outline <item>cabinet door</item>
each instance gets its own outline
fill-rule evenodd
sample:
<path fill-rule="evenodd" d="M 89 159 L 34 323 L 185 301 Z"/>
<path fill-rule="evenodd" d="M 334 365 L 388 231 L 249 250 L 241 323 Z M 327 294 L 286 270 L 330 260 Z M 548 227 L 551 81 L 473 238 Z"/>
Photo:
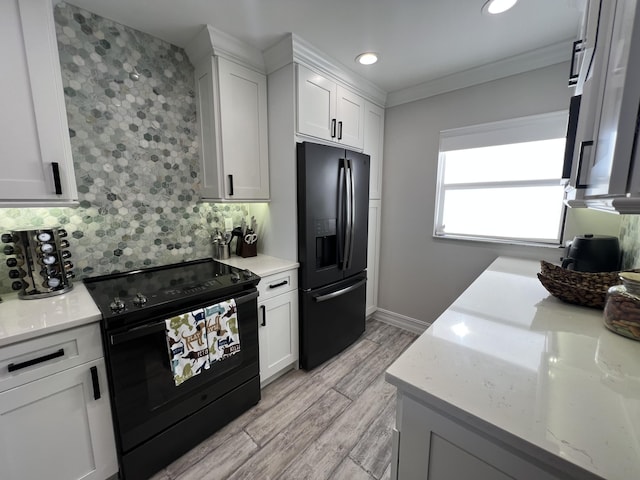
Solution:
<path fill-rule="evenodd" d="M 298 358 L 298 291 L 294 290 L 277 296 L 263 302 L 259 306 L 259 340 L 261 385 L 264 385 L 272 377 L 283 369 L 297 362 Z"/>
<path fill-rule="evenodd" d="M 308 135 L 327 140 L 333 140 L 336 135 L 336 97 L 337 87 L 334 82 L 308 69 L 301 65 L 297 65 L 297 77 L 297 133 Z"/>
<path fill-rule="evenodd" d="M 337 84 L 336 97 L 337 138 L 341 144 L 359 149 L 363 149 L 364 139 L 365 103 L 363 98 Z"/>
<path fill-rule="evenodd" d="M 364 136 L 364 146 L 363 153 L 370 155 L 370 182 L 369 197 L 372 199 L 381 199 L 383 160 L 384 128 L 384 109 L 367 101 L 365 105 Z"/>
<path fill-rule="evenodd" d="M 77 198 L 71 151 L 51 0 L 5 0 L 0 3 L 0 41 L 3 61 L 2 86 L 0 90 L 0 102 L 2 109 L 0 116 L 0 165 L 2 172 L 0 183 L 0 202 L 6 205 L 51 205 L 71 202 Z"/>
<path fill-rule="evenodd" d="M 379 247 L 380 232 L 381 200 L 371 200 L 369 203 L 369 220 L 367 260 L 367 279 L 366 302 L 366 315 L 368 316 L 377 310 L 378 293 L 378 277 L 379 257 L 380 245 Z"/>
<path fill-rule="evenodd" d="M 219 87 L 220 91 L 220 121 L 225 189 L 225 199 L 269 199 L 267 109 L 267 97 L 266 76 L 222 58 L 218 58 Z"/>
<path fill-rule="evenodd" d="M 617 0 L 613 29 L 611 37 L 609 58 L 606 73 L 594 163 L 589 173 L 587 196 L 606 195 L 614 195 L 623 196 L 628 193 L 627 184 L 631 164 L 638 113 L 638 106 L 640 99 L 640 74 L 637 64 L 633 61 L 640 44 L 637 32 L 633 32 L 634 28 L 640 28 L 640 11 L 635 0 Z"/>
<path fill-rule="evenodd" d="M 62 480 L 104 480 L 118 471 L 104 362 L 101 358 L 4 392 L 0 396 L 0 438 L 3 446 L 0 450 L 0 463 L 2 471 L 2 478 L 10 480 L 35 479 Z M 91 370 L 96 367 L 101 397 L 95 400 Z"/>

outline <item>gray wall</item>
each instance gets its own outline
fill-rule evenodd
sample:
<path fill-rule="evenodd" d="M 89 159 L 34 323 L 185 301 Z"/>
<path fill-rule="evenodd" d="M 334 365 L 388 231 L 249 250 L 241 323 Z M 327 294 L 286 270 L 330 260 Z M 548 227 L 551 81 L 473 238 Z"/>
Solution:
<path fill-rule="evenodd" d="M 433 322 L 457 297 L 497 256 L 504 255 L 558 261 L 562 253 L 560 248 L 529 247 L 432 238 L 439 136 L 440 130 L 523 116 L 567 109 L 571 92 L 567 85 L 568 64 L 560 64 L 386 109 L 380 271 L 379 308 L 429 323 Z M 618 234 L 619 216 L 589 211 L 581 214 L 572 231 L 588 227 L 595 233 Z"/>

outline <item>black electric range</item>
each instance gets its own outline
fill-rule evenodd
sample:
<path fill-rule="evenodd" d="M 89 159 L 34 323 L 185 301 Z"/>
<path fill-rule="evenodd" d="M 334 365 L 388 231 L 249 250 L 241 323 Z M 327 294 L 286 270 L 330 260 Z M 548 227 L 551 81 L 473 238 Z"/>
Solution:
<path fill-rule="evenodd" d="M 258 293 L 256 286 L 260 279 L 257 275 L 210 259 L 206 259 L 84 279 L 85 285 L 102 314 L 101 327 L 121 479 L 126 480 L 147 479 L 258 402 L 260 398 L 257 297 Z M 228 304 L 233 301 L 233 328 L 238 336 L 239 351 L 186 376 L 183 369 L 179 383 L 172 365 L 191 357 L 171 342 L 177 334 L 169 334 L 174 319 L 191 322 L 197 312 Z M 203 335 L 208 335 L 214 325 L 200 318 L 192 327 L 200 333 L 191 338 L 182 336 L 178 343 L 197 346 Z M 220 338 L 221 344 L 229 338 Z"/>

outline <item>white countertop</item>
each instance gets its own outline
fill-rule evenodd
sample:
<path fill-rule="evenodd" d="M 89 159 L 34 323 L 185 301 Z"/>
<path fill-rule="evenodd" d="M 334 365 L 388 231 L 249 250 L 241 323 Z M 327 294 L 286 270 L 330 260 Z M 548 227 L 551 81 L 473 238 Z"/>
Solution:
<path fill-rule="evenodd" d="M 2 295 L 3 301 L 0 305 L 0 347 L 55 332 L 98 321 L 103 317 L 82 282 L 74 282 L 72 290 L 64 294 L 45 298 L 24 300 L 18 298 L 16 293 Z"/>
<path fill-rule="evenodd" d="M 223 263 L 236 267 L 249 270 L 261 277 L 279 273 L 300 267 L 298 262 L 260 254 L 256 256 L 244 258 L 237 256 L 231 256 L 229 259 L 217 260 Z"/>
<path fill-rule="evenodd" d="M 77 280 L 72 291 L 61 295 L 38 299 L 21 300 L 16 293 L 3 294 L 0 306 L 0 347 L 55 332 L 98 321 L 102 318 L 99 310 L 82 282 Z M 262 277 L 299 267 L 297 262 L 264 255 L 245 258 L 233 256 L 221 262 L 244 269 L 248 269 Z"/>
<path fill-rule="evenodd" d="M 387 380 L 412 397 L 486 430 L 507 442 L 536 445 L 547 452 L 609 480 L 640 479 L 640 343 L 615 334 L 605 329 L 600 310 L 566 304 L 552 297 L 537 280 L 536 275 L 540 270 L 539 262 L 500 257 L 482 274 L 387 371 Z"/>

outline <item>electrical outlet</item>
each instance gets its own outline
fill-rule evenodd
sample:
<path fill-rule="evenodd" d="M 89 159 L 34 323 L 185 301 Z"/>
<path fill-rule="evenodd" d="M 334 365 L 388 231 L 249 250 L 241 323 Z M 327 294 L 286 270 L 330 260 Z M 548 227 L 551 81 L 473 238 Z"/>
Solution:
<path fill-rule="evenodd" d="M 225 218 L 224 221 L 225 227 L 225 231 L 229 231 L 233 230 L 233 220 L 230 218 Z"/>

